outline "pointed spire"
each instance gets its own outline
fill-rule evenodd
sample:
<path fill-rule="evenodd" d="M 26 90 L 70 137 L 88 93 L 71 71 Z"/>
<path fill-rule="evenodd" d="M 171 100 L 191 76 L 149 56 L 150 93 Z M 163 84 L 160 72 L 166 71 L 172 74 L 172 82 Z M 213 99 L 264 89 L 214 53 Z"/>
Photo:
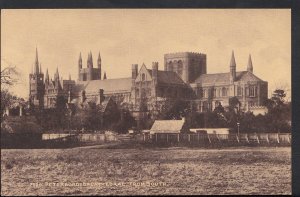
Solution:
<path fill-rule="evenodd" d="M 230 83 L 232 84 L 236 79 L 236 64 L 234 55 L 234 51 L 232 51 L 232 54 L 230 64 Z"/>
<path fill-rule="evenodd" d="M 247 67 L 247 71 L 249 71 L 249 72 L 253 73 L 253 66 L 251 56 L 251 54 L 249 54 L 248 63 Z"/>
<path fill-rule="evenodd" d="M 104 72 L 103 80 L 104 78 L 104 80 L 107 79 L 106 72 Z"/>
<path fill-rule="evenodd" d="M 39 72 L 42 73 L 42 69 L 41 64 L 40 62 L 40 68 Z"/>
<path fill-rule="evenodd" d="M 48 67 L 46 71 L 45 81 L 48 82 L 49 82 L 49 78 L 48 69 Z"/>
<path fill-rule="evenodd" d="M 54 76 L 54 80 L 59 80 L 60 79 L 59 76 L 58 68 L 57 66 L 56 72 Z"/>
<path fill-rule="evenodd" d="M 82 60 L 81 51 L 79 55 L 78 66 L 79 70 L 82 69 Z"/>
<path fill-rule="evenodd" d="M 82 61 L 82 58 L 81 53 L 80 51 L 79 60 L 80 61 Z"/>
<path fill-rule="evenodd" d="M 92 69 L 93 67 L 93 60 L 91 50 L 90 52 L 90 63 Z"/>
<path fill-rule="evenodd" d="M 234 51 L 232 49 L 232 54 L 230 63 L 230 67 L 236 67 L 236 64 L 234 55 Z"/>
<path fill-rule="evenodd" d="M 39 67 L 38 56 L 38 52 L 36 47 L 36 54 L 35 65 L 34 74 L 39 74 Z"/>
<path fill-rule="evenodd" d="M 100 60 L 101 63 L 101 59 L 100 50 L 98 56 L 98 62 Z"/>

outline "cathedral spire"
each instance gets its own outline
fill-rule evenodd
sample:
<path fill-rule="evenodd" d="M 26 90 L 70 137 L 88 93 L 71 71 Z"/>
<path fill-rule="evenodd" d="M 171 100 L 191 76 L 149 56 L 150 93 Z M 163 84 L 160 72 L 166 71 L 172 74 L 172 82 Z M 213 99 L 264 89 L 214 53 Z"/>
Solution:
<path fill-rule="evenodd" d="M 232 54 L 230 63 L 230 67 L 236 67 L 235 56 L 234 55 L 234 51 L 232 51 Z"/>
<path fill-rule="evenodd" d="M 49 81 L 49 80 L 48 67 L 46 71 L 45 81 Z"/>
<path fill-rule="evenodd" d="M 58 68 L 57 66 L 56 72 L 54 76 L 54 80 L 59 80 L 60 78 L 59 77 L 59 73 Z"/>
<path fill-rule="evenodd" d="M 233 83 L 235 81 L 236 77 L 236 64 L 234 55 L 234 51 L 232 51 L 232 54 L 230 64 L 230 83 Z"/>
<path fill-rule="evenodd" d="M 248 63 L 247 67 L 247 71 L 249 71 L 249 72 L 253 73 L 253 66 L 251 56 L 251 54 L 249 54 Z"/>
<path fill-rule="evenodd" d="M 93 63 L 92 52 L 90 50 L 90 68 L 93 68 Z"/>
<path fill-rule="evenodd" d="M 104 78 L 104 80 L 107 79 L 106 72 L 104 72 L 103 80 Z"/>
<path fill-rule="evenodd" d="M 38 55 L 38 51 L 36 47 L 36 54 L 35 65 L 34 74 L 39 74 L 39 66 Z"/>
<path fill-rule="evenodd" d="M 97 64 L 99 71 L 99 79 L 101 79 L 101 60 L 100 51 L 99 53 L 97 62 L 98 66 Z"/>
<path fill-rule="evenodd" d="M 78 62 L 78 66 L 80 70 L 82 67 L 82 60 L 81 51 L 80 53 Z"/>

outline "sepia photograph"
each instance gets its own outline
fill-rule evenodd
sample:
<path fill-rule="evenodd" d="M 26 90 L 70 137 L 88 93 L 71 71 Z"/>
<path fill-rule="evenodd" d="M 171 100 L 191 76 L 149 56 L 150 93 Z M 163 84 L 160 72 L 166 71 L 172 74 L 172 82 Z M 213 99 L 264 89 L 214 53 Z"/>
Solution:
<path fill-rule="evenodd" d="M 292 135 L 291 28 L 291 9 L 139 9 L 1 9 L 1 195 L 7 196 L 30 195 L 60 195 L 64 196 L 81 195 L 279 195 L 292 195 L 292 170 L 291 153 Z"/>

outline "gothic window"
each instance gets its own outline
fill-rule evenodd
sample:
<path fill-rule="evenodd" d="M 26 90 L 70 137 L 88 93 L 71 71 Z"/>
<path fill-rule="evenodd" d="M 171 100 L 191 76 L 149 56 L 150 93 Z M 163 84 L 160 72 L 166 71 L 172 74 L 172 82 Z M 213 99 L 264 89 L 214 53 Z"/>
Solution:
<path fill-rule="evenodd" d="M 173 71 L 173 65 L 171 60 L 168 64 L 168 71 Z"/>
<path fill-rule="evenodd" d="M 242 96 L 242 89 L 239 85 L 237 88 L 237 96 Z"/>
<path fill-rule="evenodd" d="M 181 76 L 182 75 L 183 65 L 182 61 L 180 59 L 178 62 L 177 72 L 179 76 L 180 75 Z"/>
<path fill-rule="evenodd" d="M 145 74 L 143 72 L 142 77 L 142 81 L 145 81 Z"/>
<path fill-rule="evenodd" d="M 212 94 L 213 92 L 213 97 L 217 97 L 217 91 L 214 87 Z"/>
<path fill-rule="evenodd" d="M 207 90 L 204 89 L 203 92 L 203 98 L 207 98 L 208 94 L 207 95 Z"/>
<path fill-rule="evenodd" d="M 256 86 L 250 86 L 249 89 L 249 96 L 251 97 L 255 97 L 256 95 L 257 89 L 256 91 Z"/>
<path fill-rule="evenodd" d="M 222 94 L 223 98 L 225 96 L 227 96 L 227 90 L 224 86 L 222 89 Z"/>

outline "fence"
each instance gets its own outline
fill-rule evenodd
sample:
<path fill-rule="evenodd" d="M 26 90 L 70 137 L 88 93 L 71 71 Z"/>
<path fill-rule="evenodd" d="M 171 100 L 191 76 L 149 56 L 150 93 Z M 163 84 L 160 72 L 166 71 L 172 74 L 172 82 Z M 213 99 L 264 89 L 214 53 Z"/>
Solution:
<path fill-rule="evenodd" d="M 158 144 L 182 144 L 201 145 L 205 146 L 210 145 L 260 145 L 280 145 L 287 146 L 291 145 L 291 134 L 287 133 L 244 133 L 239 135 L 235 134 L 185 134 L 181 133 L 177 134 L 169 133 L 157 133 L 155 134 L 144 134 L 136 139 L 140 141 L 153 143 Z"/>
<path fill-rule="evenodd" d="M 62 141 L 66 141 L 85 142 L 97 142 L 101 143 L 117 141 L 118 139 L 116 135 L 112 134 L 70 134 L 58 133 L 60 134 L 52 133 L 46 133 L 42 135 L 42 140 L 48 141 L 47 140 Z"/>

